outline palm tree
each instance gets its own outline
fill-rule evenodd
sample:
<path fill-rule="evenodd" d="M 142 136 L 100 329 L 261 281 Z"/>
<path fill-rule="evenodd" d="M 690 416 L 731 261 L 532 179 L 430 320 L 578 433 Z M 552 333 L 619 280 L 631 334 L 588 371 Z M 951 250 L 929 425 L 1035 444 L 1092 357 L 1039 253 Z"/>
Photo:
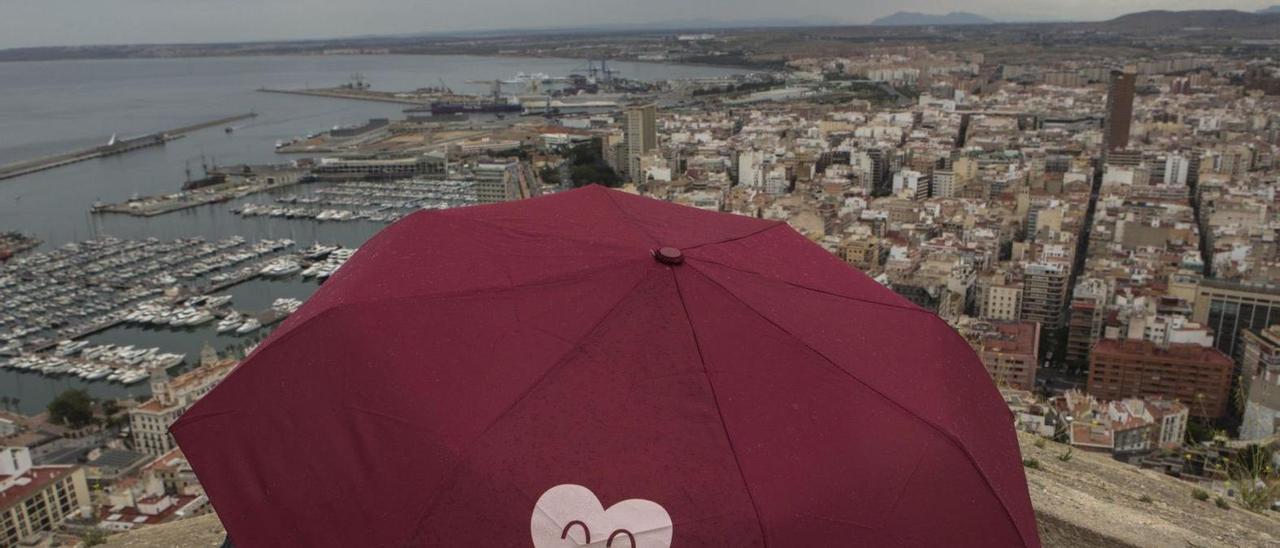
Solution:
<path fill-rule="evenodd" d="M 10 398 L 7 396 L 0 396 L 0 404 L 6 411 L 10 409 Z"/>

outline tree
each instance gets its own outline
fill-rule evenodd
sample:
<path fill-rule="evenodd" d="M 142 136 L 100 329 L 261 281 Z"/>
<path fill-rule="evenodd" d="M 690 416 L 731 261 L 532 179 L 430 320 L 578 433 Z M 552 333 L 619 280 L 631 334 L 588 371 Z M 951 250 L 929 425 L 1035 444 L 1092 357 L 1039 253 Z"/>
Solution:
<path fill-rule="evenodd" d="M 614 187 L 621 183 L 620 177 L 610 168 L 601 155 L 599 141 L 579 144 L 570 149 L 567 156 L 570 166 L 569 174 L 574 186 L 579 187 L 594 183 Z"/>
<path fill-rule="evenodd" d="M 544 166 L 540 171 L 540 177 L 543 182 L 550 185 L 556 185 L 560 184 L 560 178 L 559 169 L 551 166 Z"/>
<path fill-rule="evenodd" d="M 86 391 L 79 389 L 69 389 L 58 395 L 47 407 L 51 419 L 55 422 L 73 428 L 82 428 L 92 423 L 94 419 L 93 410 L 93 400 Z"/>
<path fill-rule="evenodd" d="M 84 546 L 89 547 L 105 544 L 107 540 L 107 535 L 105 531 L 96 527 L 94 527 L 84 531 L 81 536 L 81 540 L 84 544 Z"/>

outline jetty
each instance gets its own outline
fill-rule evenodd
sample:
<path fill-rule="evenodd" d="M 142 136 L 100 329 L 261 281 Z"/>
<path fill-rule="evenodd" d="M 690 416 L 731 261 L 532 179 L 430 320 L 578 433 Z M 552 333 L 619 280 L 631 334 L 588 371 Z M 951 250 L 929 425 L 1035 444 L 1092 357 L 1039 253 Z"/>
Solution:
<path fill-rule="evenodd" d="M 186 134 L 202 129 L 225 124 L 249 118 L 255 117 L 256 113 L 250 112 L 177 128 L 167 131 L 159 132 L 131 138 L 117 138 L 114 134 L 106 144 L 84 149 L 0 165 L 0 180 L 12 178 L 88 160 L 122 154 L 140 149 L 163 145 L 169 141 L 180 138 Z"/>
<path fill-rule="evenodd" d="M 340 88 L 291 90 L 266 88 L 258 88 L 258 92 L 342 99 L 423 106 L 428 105 L 429 101 L 398 96 L 389 92 Z"/>

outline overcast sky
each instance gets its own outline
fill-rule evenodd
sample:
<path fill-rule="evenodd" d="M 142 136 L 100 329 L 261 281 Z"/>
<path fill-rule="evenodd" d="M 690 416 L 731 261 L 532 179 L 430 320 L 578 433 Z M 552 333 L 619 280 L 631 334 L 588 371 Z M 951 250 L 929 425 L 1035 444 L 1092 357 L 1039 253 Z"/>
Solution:
<path fill-rule="evenodd" d="M 821 17 L 836 23 L 861 23 L 901 10 L 934 13 L 969 11 L 1000 20 L 1056 19 L 1097 20 L 1149 9 L 1260 9 L 1279 0 L 926 0 L 263 0 L 0 0 L 0 48 L 33 46 L 138 43 L 211 42 L 339 37 L 356 35 L 513 28 L 580 26 L 601 23 L 638 23 L 703 18 L 731 21 L 760 18 L 792 18 Z"/>

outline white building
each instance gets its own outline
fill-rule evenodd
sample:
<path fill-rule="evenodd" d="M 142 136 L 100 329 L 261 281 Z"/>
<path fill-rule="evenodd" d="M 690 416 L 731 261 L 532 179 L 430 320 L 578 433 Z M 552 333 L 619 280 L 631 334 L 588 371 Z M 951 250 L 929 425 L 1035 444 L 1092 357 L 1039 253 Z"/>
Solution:
<path fill-rule="evenodd" d="M 169 426 L 184 412 L 201 397 L 208 392 L 238 364 L 236 360 L 220 360 L 207 346 L 202 355 L 200 366 L 171 380 L 163 368 L 153 369 L 151 381 L 152 398 L 129 411 L 131 429 L 136 450 L 157 456 L 164 454 L 176 446 L 168 430 Z"/>

